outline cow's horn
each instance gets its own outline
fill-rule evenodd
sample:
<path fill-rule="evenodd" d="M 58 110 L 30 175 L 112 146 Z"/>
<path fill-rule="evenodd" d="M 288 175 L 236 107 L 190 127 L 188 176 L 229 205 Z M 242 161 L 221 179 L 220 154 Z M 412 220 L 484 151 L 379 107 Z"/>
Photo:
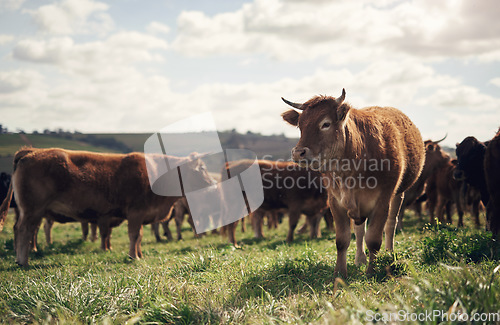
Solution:
<path fill-rule="evenodd" d="M 287 104 L 297 109 L 302 110 L 303 110 L 303 104 L 295 103 L 291 102 L 287 100 L 282 97 L 280 98 Z"/>
<path fill-rule="evenodd" d="M 345 97 L 346 93 L 344 88 L 343 87 L 342 94 L 342 95 L 336 99 L 336 101 L 338 105 L 342 104 L 345 99 Z"/>
<path fill-rule="evenodd" d="M 448 134 L 446 132 L 446 135 L 441 139 L 437 141 L 434 141 L 435 143 L 439 143 L 446 139 Z"/>

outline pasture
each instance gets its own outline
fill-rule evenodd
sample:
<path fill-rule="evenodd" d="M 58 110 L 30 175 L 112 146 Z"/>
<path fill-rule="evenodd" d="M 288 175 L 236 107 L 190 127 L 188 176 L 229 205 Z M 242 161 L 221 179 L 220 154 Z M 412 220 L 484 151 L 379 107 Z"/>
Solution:
<path fill-rule="evenodd" d="M 127 258 L 128 246 L 127 226 L 123 225 L 113 230 L 111 253 L 99 250 L 99 242 L 82 242 L 80 224 L 56 224 L 53 229 L 54 244 L 47 246 L 41 230 L 38 236 L 39 251 L 30 253 L 30 267 L 21 269 L 16 265 L 13 247 L 13 214 L 10 213 L 0 238 L 0 322 L 9 323 L 134 324 L 273 324 L 278 323 L 321 324 L 366 323 L 377 316 L 393 314 L 407 319 L 406 323 L 439 323 L 440 319 L 421 318 L 433 311 L 468 314 L 497 313 L 500 309 L 499 253 L 490 233 L 474 229 L 473 222 L 466 216 L 464 229 L 443 225 L 429 226 L 410 213 L 406 216 L 406 229 L 397 234 L 394 255 L 381 251 L 377 261 L 375 276 L 367 277 L 364 272 L 365 266 L 354 266 L 355 242 L 352 238 L 348 253 L 348 279 L 336 279 L 333 275 L 336 255 L 335 234 L 324 230 L 320 239 L 310 240 L 307 235 L 297 235 L 294 243 L 286 244 L 285 239 L 288 228 L 286 217 L 277 230 L 264 230 L 265 239 L 254 239 L 250 226 L 244 234 L 238 226 L 237 237 L 242 249 L 235 249 L 218 235 L 209 235 L 196 240 L 186 222 L 183 229 L 184 240 L 156 243 L 149 226 L 145 227 L 143 242 L 144 260 L 132 261 Z M 413 314 L 422 319 L 412 321 Z M 174 231 L 173 221 L 169 227 Z"/>

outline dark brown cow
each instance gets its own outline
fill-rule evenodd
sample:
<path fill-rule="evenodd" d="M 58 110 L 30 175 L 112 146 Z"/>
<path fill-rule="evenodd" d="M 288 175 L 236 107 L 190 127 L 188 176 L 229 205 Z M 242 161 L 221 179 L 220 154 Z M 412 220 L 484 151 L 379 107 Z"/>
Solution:
<path fill-rule="evenodd" d="M 487 205 L 487 219 L 489 223 L 489 227 L 495 237 L 497 236 L 500 229 L 500 129 L 494 138 L 490 142 L 487 147 L 484 160 L 484 166 L 485 176 L 489 197 L 489 201 Z"/>
<path fill-rule="evenodd" d="M 452 161 L 447 161 L 445 165 L 441 167 L 428 179 L 426 188 L 427 200 L 427 206 L 429 213 L 431 223 L 435 223 L 435 217 L 436 215 L 439 222 L 444 223 L 444 212 L 447 215 L 446 222 L 452 223 L 452 207 L 455 206 L 459 217 L 458 224 L 459 228 L 463 226 L 463 215 L 464 211 L 463 202 L 461 198 L 461 192 L 463 189 L 463 182 L 454 179 L 453 176 L 456 166 L 456 160 L 450 160 Z"/>
<path fill-rule="evenodd" d="M 396 219 L 406 190 L 412 186 L 419 177 L 425 161 L 425 148 L 419 131 L 407 116 L 397 109 L 389 107 L 370 107 L 357 110 L 345 101 L 345 89 L 338 99 L 327 96 L 317 96 L 302 104 L 293 103 L 282 99 L 294 108 L 304 111 L 300 114 L 294 110 L 285 111 L 282 115 L 283 119 L 292 125 L 300 127 L 301 135 L 298 145 L 291 151 L 293 160 L 302 165 L 322 172 L 328 192 L 328 197 L 335 223 L 336 233 L 337 257 L 335 273 L 347 276 L 347 250 L 350 243 L 350 218 L 359 226 L 369 219 L 366 236 L 370 257 L 367 273 L 372 273 L 376 255 L 381 246 L 384 229 L 386 234 L 386 249 L 392 250 Z"/>
<path fill-rule="evenodd" d="M 36 229 L 44 216 L 54 214 L 66 216 L 81 221 L 97 222 L 102 237 L 107 238 L 112 217 L 127 219 L 130 244 L 129 256 L 135 259 L 142 258 L 141 244 L 143 224 L 158 222 L 166 218 L 173 204 L 180 197 L 167 197 L 154 194 L 150 187 L 145 160 L 165 159 L 167 156 L 146 156 L 141 153 L 119 154 L 105 154 L 57 149 L 38 149 L 31 152 L 21 151 L 15 154 L 14 163 L 13 187 L 9 187 L 9 195 L 0 208 L 0 225 L 3 225 L 6 213 L 6 208 L 14 190 L 20 212 L 20 216 L 14 228 L 16 248 L 17 264 L 28 265 L 29 244 Z M 183 179 L 183 183 L 196 180 L 197 184 L 202 182 L 208 186 L 212 184 L 205 169 L 199 167 L 200 161 L 169 156 L 169 160 L 185 166 L 188 179 Z"/>
<path fill-rule="evenodd" d="M 264 192 L 264 201 L 260 207 L 253 212 L 251 219 L 255 237 L 258 238 L 263 238 L 262 229 L 262 223 L 264 215 L 269 211 L 275 211 L 281 209 L 287 209 L 289 216 L 289 230 L 286 241 L 293 242 L 294 232 L 301 214 L 305 214 L 310 227 L 310 234 L 311 238 L 315 238 L 319 236 L 319 222 L 322 216 L 321 213 L 326 206 L 327 193 L 321 184 L 321 175 L 319 173 L 302 168 L 291 162 L 278 162 L 263 160 L 258 161 L 261 173 Z M 238 174 L 251 166 L 254 161 L 248 160 L 240 160 L 242 161 L 230 162 L 227 166 L 231 173 Z M 227 230 L 230 242 L 236 245 L 235 232 L 237 222 L 227 226 Z M 223 180 L 227 178 L 227 170 L 223 170 L 221 174 Z"/>
<path fill-rule="evenodd" d="M 456 151 L 457 159 L 458 163 L 453 175 L 456 180 L 462 180 L 475 187 L 481 194 L 481 199 L 484 205 L 487 206 L 489 199 L 489 194 L 484 173 L 484 158 L 488 142 L 482 143 L 474 137 L 470 136 L 463 140 L 460 144 L 457 144 Z"/>
<path fill-rule="evenodd" d="M 426 181 L 440 168 L 448 163 L 451 157 L 442 150 L 438 144 L 446 138 L 446 135 L 443 139 L 436 141 L 428 140 L 424 142 L 426 152 L 425 157 L 425 163 L 421 174 L 417 181 L 406 191 L 405 190 L 404 198 L 398 217 L 397 229 L 403 229 L 403 219 L 406 208 L 415 203 L 418 198 L 423 194 Z"/>

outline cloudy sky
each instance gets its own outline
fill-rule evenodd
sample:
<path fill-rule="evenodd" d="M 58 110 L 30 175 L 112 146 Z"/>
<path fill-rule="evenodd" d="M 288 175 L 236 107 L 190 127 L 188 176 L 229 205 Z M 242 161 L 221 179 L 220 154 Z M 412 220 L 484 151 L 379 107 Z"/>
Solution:
<path fill-rule="evenodd" d="M 196 113 L 212 111 L 219 130 L 233 129 L 299 137 L 299 131 L 281 121 L 280 113 L 287 109 L 280 96 L 300 103 L 319 93 L 338 97 L 346 88 L 346 100 L 357 108 L 373 105 L 398 107 L 412 118 L 426 138 L 437 138 L 449 133 L 446 144 L 452 145 L 466 136 L 475 135 L 483 140 L 491 138 L 500 125 L 500 8 L 497 0 L 424 0 L 414 1 L 374 0 L 189 0 L 65 0 L 53 1 L 31 0 L 0 0 L 0 123 L 12 129 L 20 128 L 27 131 L 60 128 L 85 132 L 153 132 L 175 121 Z"/>

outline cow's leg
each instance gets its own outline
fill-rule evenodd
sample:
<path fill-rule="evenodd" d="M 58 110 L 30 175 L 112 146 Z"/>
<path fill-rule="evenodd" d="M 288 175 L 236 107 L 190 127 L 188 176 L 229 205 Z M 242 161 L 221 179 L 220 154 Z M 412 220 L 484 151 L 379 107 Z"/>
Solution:
<path fill-rule="evenodd" d="M 384 228 L 385 236 L 385 244 L 386 250 L 393 251 L 395 233 L 396 219 L 401 209 L 402 203 L 404 199 L 404 193 L 401 193 L 394 196 L 391 201 L 389 210 L 389 214 Z"/>
<path fill-rule="evenodd" d="M 89 231 L 89 226 L 88 222 L 81 222 L 82 232 L 82 238 L 85 242 L 87 240 Z"/>
<path fill-rule="evenodd" d="M 350 219 L 347 215 L 347 211 L 337 206 L 336 200 L 331 197 L 329 197 L 330 206 L 333 217 L 335 223 L 336 233 L 336 239 L 337 257 L 335 269 L 334 271 L 335 275 L 340 275 L 347 278 L 347 251 L 350 244 L 351 235 L 350 224 Z"/>
<path fill-rule="evenodd" d="M 39 227 L 37 227 L 33 235 L 33 237 L 31 241 L 30 242 L 30 250 L 34 252 L 37 252 L 37 239 L 38 235 Z"/>
<path fill-rule="evenodd" d="M 307 220 L 309 218 L 306 218 L 306 221 L 297 231 L 297 234 L 302 234 L 306 233 L 309 229 L 309 220 Z M 300 217 L 299 218 L 300 220 Z"/>
<path fill-rule="evenodd" d="M 330 209 L 328 207 L 327 209 L 323 215 L 323 217 L 327 226 L 327 229 L 332 232 L 335 232 L 335 228 L 333 220 L 333 217 Z"/>
<path fill-rule="evenodd" d="M 112 228 L 110 228 L 107 236 L 106 237 L 105 244 L 106 250 L 110 250 L 112 249 L 111 247 L 111 243 L 110 241 L 112 233 Z"/>
<path fill-rule="evenodd" d="M 228 238 L 229 242 L 236 248 L 240 248 L 239 247 L 237 244 L 237 242 L 235 236 L 236 230 L 238 223 L 238 221 L 233 222 L 235 223 L 231 223 L 226 226 L 225 227 L 225 231 L 227 231 Z"/>
<path fill-rule="evenodd" d="M 110 244 L 110 240 L 107 238 L 110 237 L 111 231 L 109 219 L 105 217 L 101 217 L 98 221 L 98 225 L 101 238 L 101 249 L 105 251 L 109 250 L 111 249 Z"/>
<path fill-rule="evenodd" d="M 407 206 L 408 199 L 403 199 L 402 204 L 401 202 L 401 207 L 397 215 L 397 230 L 400 231 L 403 229 L 403 220 L 405 212 L 405 209 Z"/>
<path fill-rule="evenodd" d="M 445 205 L 446 217 L 446 222 L 450 224 L 452 224 L 452 202 L 450 201 Z M 457 207 L 457 211 L 458 213 L 458 209 Z"/>
<path fill-rule="evenodd" d="M 476 228 L 478 228 L 481 226 L 479 216 L 479 205 L 480 201 L 478 200 L 474 200 L 472 203 L 472 212 L 474 216 Z"/>
<path fill-rule="evenodd" d="M 446 200 L 440 195 L 439 194 L 437 202 L 436 211 L 437 218 L 440 223 L 443 223 L 444 221 L 444 213 L 446 202 Z"/>
<path fill-rule="evenodd" d="M 393 241 L 394 231 L 387 227 L 386 224 L 388 217 L 391 203 L 391 199 L 385 199 L 381 198 L 377 204 L 371 217 L 368 222 L 365 238 L 366 244 L 369 251 L 369 261 L 366 273 L 371 275 L 374 271 L 374 264 L 377 254 L 381 247 L 383 234 L 385 227 L 386 233 L 386 249 L 391 250 L 393 247 Z M 394 230 L 395 220 L 392 220 L 392 226 Z"/>
<path fill-rule="evenodd" d="M 262 231 L 262 220 L 264 215 L 264 211 L 260 209 L 257 209 L 252 213 L 251 217 L 252 225 L 254 232 L 254 237 L 257 238 L 264 238 Z"/>
<path fill-rule="evenodd" d="M 358 265 L 366 264 L 367 262 L 366 254 L 365 252 L 364 241 L 366 222 L 363 222 L 362 224 L 354 226 L 356 239 L 356 248 L 355 265 L 360 266 Z"/>
<path fill-rule="evenodd" d="M 455 203 L 456 208 L 458 216 L 458 227 L 463 227 L 463 221 L 464 209 L 465 201 L 460 199 L 460 192 L 461 191 L 457 190 L 453 192 L 453 200 Z"/>
<path fill-rule="evenodd" d="M 140 251 L 140 242 L 142 238 L 142 231 L 143 229 L 142 220 L 136 216 L 128 218 L 128 233 L 130 242 L 129 251 L 129 257 L 132 259 L 139 259 L 143 255 Z"/>
<path fill-rule="evenodd" d="M 286 240 L 288 243 L 293 242 L 295 229 L 297 225 L 300 218 L 300 210 L 296 207 L 290 207 L 289 212 L 289 229 L 288 234 Z"/>
<path fill-rule="evenodd" d="M 311 239 L 316 238 L 321 238 L 320 224 L 321 218 L 322 220 L 322 216 L 320 213 L 310 216 L 306 216 L 306 223 L 309 226 L 310 230 L 309 234 Z"/>
<path fill-rule="evenodd" d="M 21 209 L 19 218 L 16 223 L 14 227 L 15 238 L 16 248 L 16 263 L 21 266 L 28 266 L 28 260 L 30 247 L 30 243 L 33 241 L 33 237 L 35 233 L 40 226 L 44 214 L 39 211 L 35 212 L 29 211 L 23 211 Z"/>
<path fill-rule="evenodd" d="M 427 207 L 431 224 L 435 224 L 435 219 L 436 203 L 436 199 L 434 195 L 430 195 L 429 193 L 427 203 Z"/>
<path fill-rule="evenodd" d="M 180 209 L 175 209 L 175 219 L 177 235 L 177 240 L 182 240 L 182 232 L 181 234 L 182 228 L 182 224 L 184 221 L 184 212 L 179 210 L 182 210 Z M 197 237 L 196 233 L 195 236 L 196 237 Z"/>
<path fill-rule="evenodd" d="M 151 224 L 151 228 L 157 242 L 161 242 L 162 240 L 159 233 L 159 223 L 157 222 Z"/>
<path fill-rule="evenodd" d="M 187 220 L 191 227 L 195 238 L 201 237 L 201 236 L 197 234 L 196 229 L 193 218 L 192 218 L 191 214 L 188 214 L 188 216 Z M 212 232 L 213 234 L 213 231 Z"/>
<path fill-rule="evenodd" d="M 241 220 L 241 231 L 243 234 L 246 230 L 246 221 L 245 223 L 246 217 L 243 217 Z"/>
<path fill-rule="evenodd" d="M 174 240 L 171 232 L 169 228 L 169 223 L 171 219 L 167 219 L 166 221 L 160 223 L 162 227 L 163 231 L 163 235 L 166 236 L 168 241 Z"/>
<path fill-rule="evenodd" d="M 53 226 L 54 222 L 54 220 L 49 217 L 47 218 L 45 218 L 44 226 L 44 230 L 46 241 L 47 244 L 49 245 L 53 243 L 51 235 L 51 230 Z"/>
<path fill-rule="evenodd" d="M 91 237 L 90 238 L 91 242 L 95 242 L 97 239 L 97 229 L 98 225 L 94 223 L 91 223 L 90 226 L 91 233 Z"/>

